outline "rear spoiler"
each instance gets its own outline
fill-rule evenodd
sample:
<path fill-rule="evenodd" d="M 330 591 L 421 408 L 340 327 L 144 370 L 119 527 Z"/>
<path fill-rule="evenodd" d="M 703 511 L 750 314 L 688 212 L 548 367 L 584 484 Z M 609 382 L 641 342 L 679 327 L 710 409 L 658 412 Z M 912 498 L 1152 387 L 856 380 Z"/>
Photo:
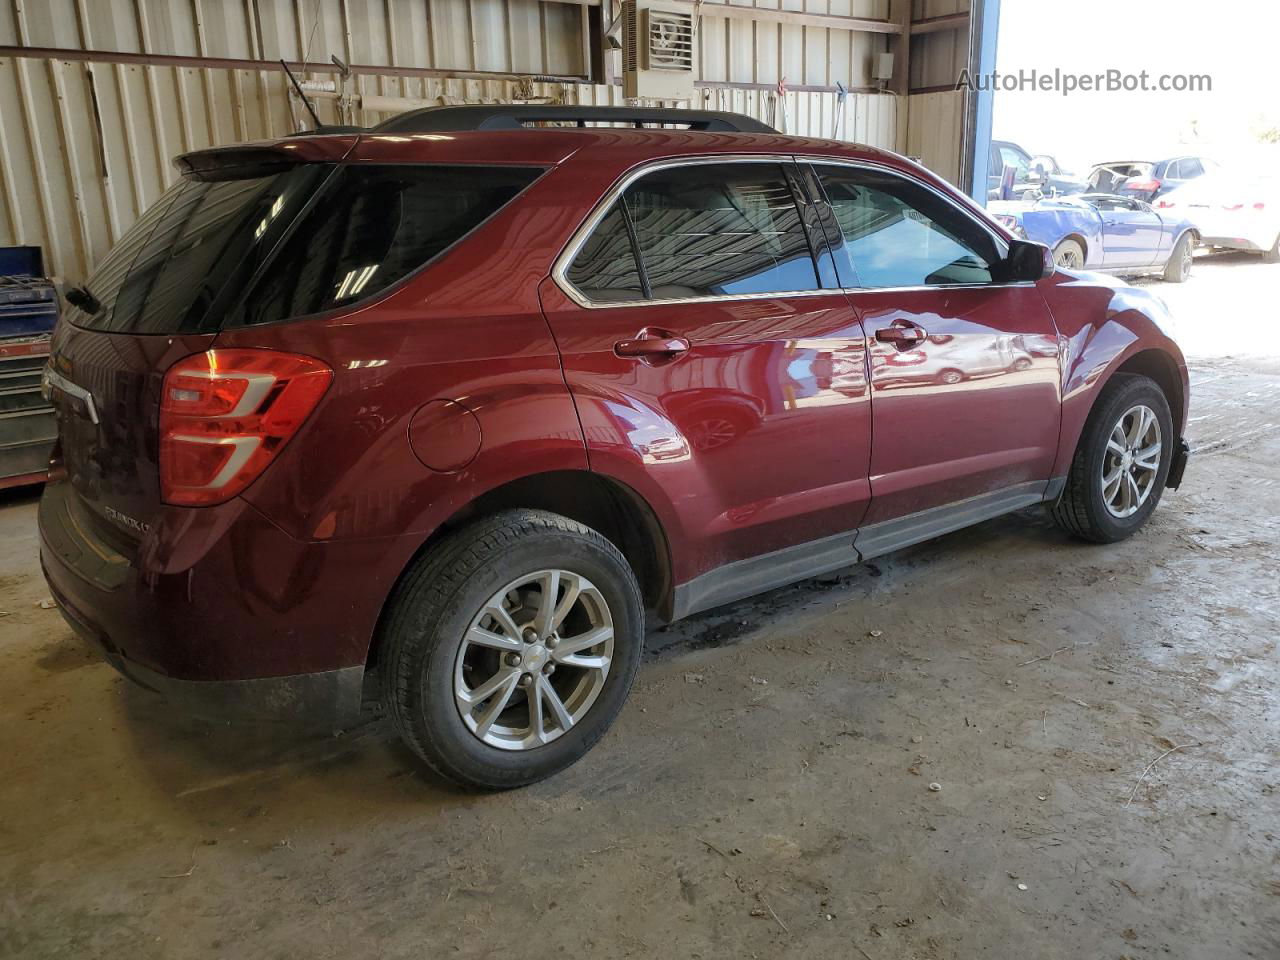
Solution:
<path fill-rule="evenodd" d="M 207 182 L 249 179 L 274 175 L 303 164 L 340 162 L 359 142 L 359 134 L 342 134 L 302 137 L 277 142 L 241 144 L 195 151 L 175 157 L 173 163 L 183 178 Z"/>

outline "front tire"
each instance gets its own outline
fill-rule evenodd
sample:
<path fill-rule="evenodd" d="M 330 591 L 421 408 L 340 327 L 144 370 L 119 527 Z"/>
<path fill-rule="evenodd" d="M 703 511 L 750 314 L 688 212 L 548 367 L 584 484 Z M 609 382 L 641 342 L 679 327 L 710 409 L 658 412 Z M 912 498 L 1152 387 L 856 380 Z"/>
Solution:
<path fill-rule="evenodd" d="M 1104 387 L 1088 419 L 1072 462 L 1065 489 L 1049 511 L 1060 527 L 1080 539 L 1098 543 L 1114 543 L 1130 536 L 1146 523 L 1163 493 L 1175 443 L 1170 410 L 1166 397 L 1154 381 L 1141 375 L 1115 374 Z"/>
<path fill-rule="evenodd" d="M 392 719 L 404 742 L 438 774 L 466 788 L 496 790 L 525 786 L 561 771 L 583 756 L 604 734 L 620 712 L 635 677 L 643 647 L 644 613 L 637 579 L 618 549 L 596 531 L 554 513 L 515 509 L 486 518 L 447 537 L 410 569 L 393 596 L 385 627 L 385 700 Z"/>
<path fill-rule="evenodd" d="M 1169 259 L 1166 264 L 1163 276 L 1166 282 L 1175 283 L 1185 282 L 1191 274 L 1194 252 L 1194 244 L 1192 236 L 1188 233 L 1184 233 L 1176 243 Z"/>

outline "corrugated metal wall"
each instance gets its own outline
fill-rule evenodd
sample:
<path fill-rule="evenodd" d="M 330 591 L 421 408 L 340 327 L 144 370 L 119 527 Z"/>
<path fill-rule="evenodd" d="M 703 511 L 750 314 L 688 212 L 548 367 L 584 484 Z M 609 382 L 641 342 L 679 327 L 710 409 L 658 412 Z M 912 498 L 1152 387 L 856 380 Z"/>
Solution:
<path fill-rule="evenodd" d="M 909 69 L 911 91 L 932 91 L 942 87 L 954 88 L 961 71 L 968 64 L 969 50 L 969 33 L 967 26 L 963 29 L 952 29 L 912 36 Z M 967 13 L 970 9 L 970 0 L 913 0 L 912 20 L 917 22 L 934 20 L 956 14 Z"/>
<path fill-rule="evenodd" d="M 362 69 L 348 80 L 348 95 L 412 98 L 428 102 L 502 101 L 531 96 L 566 102 L 621 103 L 619 87 L 582 83 L 588 73 L 584 5 L 530 0 L 0 0 L 0 45 L 60 49 L 64 55 L 0 57 L 0 202 L 0 245 L 26 243 L 44 246 L 48 272 L 77 282 L 173 179 L 172 156 L 212 144 L 277 136 L 300 128 L 301 111 L 279 69 L 117 62 L 83 51 L 192 57 L 325 62 L 331 53 Z M 872 55 L 886 49 L 884 34 L 704 16 L 701 31 L 704 79 L 740 86 L 701 89 L 702 106 L 746 113 L 801 135 L 834 136 L 929 156 L 945 151 L 910 147 L 900 97 L 853 92 L 841 104 L 833 90 L 789 90 L 782 112 L 770 87 L 783 77 L 791 85 L 867 87 Z M 759 0 L 760 7 L 882 19 L 888 15 L 888 0 Z M 371 124 L 389 115 L 355 107 L 343 118 L 336 98 L 318 99 L 322 120 Z M 426 70 L 495 75 L 454 78 L 413 73 Z M 334 81 L 336 72 L 311 71 L 308 78 Z M 567 78 L 556 82 L 531 81 L 538 75 Z"/>
<path fill-rule="evenodd" d="M 919 159 L 929 169 L 952 183 L 959 183 L 964 119 L 964 96 L 963 92 L 945 91 L 933 93 L 914 94 L 909 97 L 906 154 Z"/>

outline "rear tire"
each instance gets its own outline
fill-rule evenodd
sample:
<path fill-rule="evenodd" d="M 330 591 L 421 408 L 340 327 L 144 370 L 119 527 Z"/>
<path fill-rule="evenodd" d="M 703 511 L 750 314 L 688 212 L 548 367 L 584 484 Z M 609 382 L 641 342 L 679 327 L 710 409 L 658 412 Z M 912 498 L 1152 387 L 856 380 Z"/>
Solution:
<path fill-rule="evenodd" d="M 1055 265 L 1070 269 L 1083 269 L 1085 262 L 1084 251 L 1081 245 L 1073 240 L 1067 239 L 1059 243 L 1053 252 L 1053 256 Z"/>
<path fill-rule="evenodd" d="M 1181 283 L 1190 278 L 1194 252 L 1194 243 L 1191 234 L 1185 232 L 1178 240 L 1166 264 L 1163 276 L 1166 282 L 1175 283 Z"/>
<path fill-rule="evenodd" d="M 1063 493 L 1049 509 L 1056 523 L 1067 532 L 1085 541 L 1111 544 L 1129 537 L 1146 523 L 1163 493 L 1175 444 L 1170 409 L 1165 395 L 1154 381 L 1141 375 L 1115 374 L 1104 387 L 1086 423 L 1071 465 Z M 1139 432 L 1140 410 L 1148 411 L 1154 417 L 1154 427 Z M 1151 449 L 1153 436 L 1160 445 L 1158 452 L 1145 458 L 1135 455 Z"/>
<path fill-rule="evenodd" d="M 643 648 L 644 611 L 637 579 L 617 548 L 594 530 L 557 514 L 535 510 L 511 510 L 489 517 L 448 536 L 410 569 L 393 595 L 384 629 L 384 699 L 396 728 L 406 744 L 438 774 L 468 789 L 499 790 L 523 786 L 555 774 L 578 760 L 603 736 L 621 710 L 634 680 Z M 542 621 L 542 596 L 549 584 L 555 596 Z M 585 647 L 573 646 L 593 632 L 609 638 Z"/>

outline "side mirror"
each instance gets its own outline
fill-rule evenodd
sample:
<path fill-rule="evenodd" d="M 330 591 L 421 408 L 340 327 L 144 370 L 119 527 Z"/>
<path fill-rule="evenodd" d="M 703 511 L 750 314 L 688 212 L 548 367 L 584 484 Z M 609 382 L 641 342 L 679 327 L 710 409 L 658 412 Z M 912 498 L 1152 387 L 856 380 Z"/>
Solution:
<path fill-rule="evenodd" d="M 1006 282 L 1034 282 L 1052 275 L 1055 269 L 1052 253 L 1046 245 L 1026 240 L 1015 240 L 1010 243 L 1009 252 L 1005 259 L 1001 262 L 1000 279 Z"/>

